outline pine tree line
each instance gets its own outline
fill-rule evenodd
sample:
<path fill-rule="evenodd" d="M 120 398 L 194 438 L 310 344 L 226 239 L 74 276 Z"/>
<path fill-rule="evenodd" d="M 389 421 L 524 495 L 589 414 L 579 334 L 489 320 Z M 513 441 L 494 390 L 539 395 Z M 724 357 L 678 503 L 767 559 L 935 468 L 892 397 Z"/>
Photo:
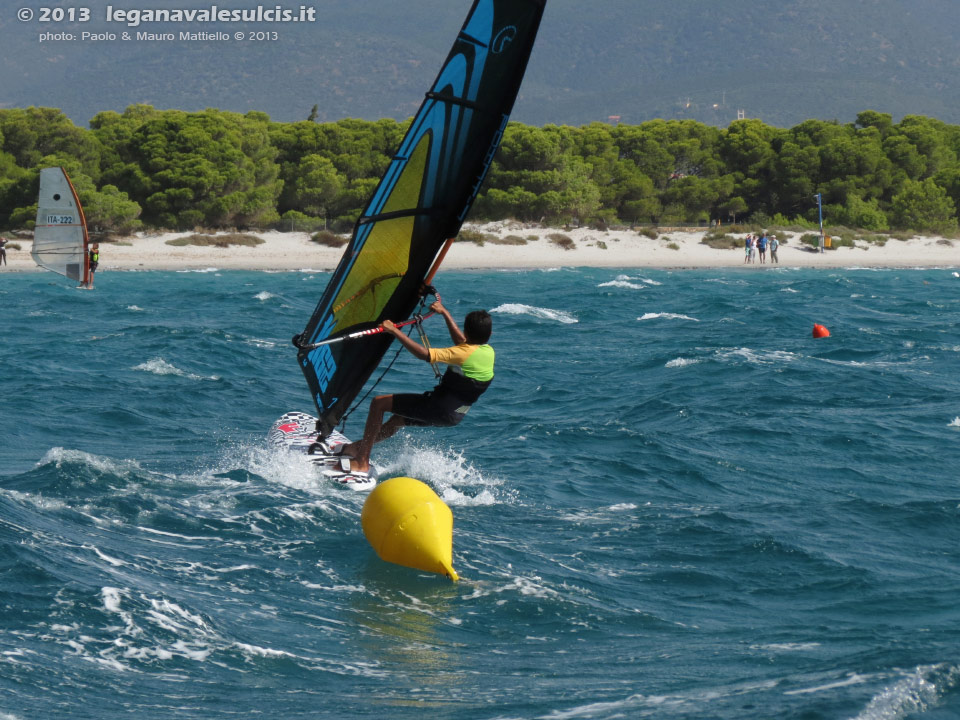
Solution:
<path fill-rule="evenodd" d="M 472 220 L 516 218 L 553 224 L 703 224 L 710 221 L 809 222 L 817 217 L 815 193 L 821 193 L 827 222 L 871 230 L 901 228 L 940 233 L 956 233 L 960 200 L 960 127 L 926 117 L 908 116 L 896 124 L 888 114 L 865 110 L 852 124 L 809 120 L 787 130 L 744 119 L 721 129 L 691 120 L 655 120 L 638 125 L 532 126 L 511 122 L 472 214 Z M 92 119 L 89 129 L 77 127 L 59 110 L 48 108 L 0 109 L 0 228 L 31 227 L 35 216 L 39 168 L 59 165 L 67 168 L 84 206 L 90 226 L 125 233 L 143 227 L 174 229 L 207 228 L 325 227 L 344 232 L 355 223 L 409 124 L 391 120 L 277 123 L 261 112 L 240 114 L 211 109 L 193 113 L 134 105 L 123 113 L 101 112 Z"/>

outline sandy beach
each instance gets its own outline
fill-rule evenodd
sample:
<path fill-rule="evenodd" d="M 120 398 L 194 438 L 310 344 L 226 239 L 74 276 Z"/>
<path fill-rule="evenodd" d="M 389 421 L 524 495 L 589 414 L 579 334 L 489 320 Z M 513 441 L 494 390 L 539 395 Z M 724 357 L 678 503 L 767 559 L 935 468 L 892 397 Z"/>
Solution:
<path fill-rule="evenodd" d="M 503 239 L 509 236 L 524 238 L 526 245 L 456 242 L 451 248 L 442 267 L 448 269 L 531 268 L 566 267 L 657 268 L 715 268 L 744 267 L 743 234 L 731 234 L 742 241 L 739 249 L 714 249 L 701 242 L 707 231 L 664 231 L 654 240 L 630 230 L 603 231 L 585 228 L 562 230 L 504 221 L 464 227 Z M 293 271 L 307 269 L 321 271 L 334 269 L 344 250 L 313 243 L 307 233 L 270 231 L 250 233 L 265 240 L 258 246 L 172 246 L 166 242 L 192 233 L 141 233 L 101 244 L 100 271 L 196 270 L 200 269 Z M 889 239 L 883 246 L 858 241 L 855 247 L 844 247 L 819 253 L 799 242 L 802 233 L 782 232 L 778 265 L 785 267 L 837 268 L 844 267 L 960 267 L 960 241 L 919 235 L 908 240 Z M 0 271 L 38 271 L 30 255 L 31 239 L 8 235 L 11 243 L 21 245 L 19 250 L 8 247 L 8 263 Z M 573 240 L 572 248 L 563 248 L 549 238 L 559 232 Z M 746 268 L 760 270 L 771 266 L 769 252 L 766 265 L 758 261 Z"/>

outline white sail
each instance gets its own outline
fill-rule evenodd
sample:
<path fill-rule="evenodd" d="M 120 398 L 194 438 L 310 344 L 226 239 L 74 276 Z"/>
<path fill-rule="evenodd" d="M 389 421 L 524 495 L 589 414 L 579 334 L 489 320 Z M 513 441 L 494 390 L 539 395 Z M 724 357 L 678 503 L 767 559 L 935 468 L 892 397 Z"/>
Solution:
<path fill-rule="evenodd" d="M 89 264 L 87 253 L 88 239 L 84 215 L 75 191 L 65 171 L 59 167 L 41 169 L 37 216 L 31 255 L 39 266 L 79 282 L 88 282 Z"/>

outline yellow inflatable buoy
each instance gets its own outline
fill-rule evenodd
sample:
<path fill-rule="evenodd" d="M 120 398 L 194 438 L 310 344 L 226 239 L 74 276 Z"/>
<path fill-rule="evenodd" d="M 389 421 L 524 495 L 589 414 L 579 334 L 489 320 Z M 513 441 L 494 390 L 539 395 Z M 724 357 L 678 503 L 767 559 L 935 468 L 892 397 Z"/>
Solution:
<path fill-rule="evenodd" d="M 452 540 L 453 516 L 449 507 L 424 482 L 408 477 L 397 477 L 382 482 L 371 492 L 364 504 L 361 515 L 361 524 L 365 537 L 381 559 L 407 567 L 446 575 L 456 582 L 458 577 L 452 566 Z"/>

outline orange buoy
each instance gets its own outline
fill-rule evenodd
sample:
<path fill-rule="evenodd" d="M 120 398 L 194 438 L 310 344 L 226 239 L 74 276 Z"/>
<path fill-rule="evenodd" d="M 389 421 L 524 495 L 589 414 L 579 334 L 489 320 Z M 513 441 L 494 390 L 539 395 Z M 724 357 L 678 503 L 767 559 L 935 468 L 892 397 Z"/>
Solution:
<path fill-rule="evenodd" d="M 820 324 L 814 324 L 812 334 L 813 338 L 821 338 L 830 336 L 830 331 L 824 326 Z"/>

